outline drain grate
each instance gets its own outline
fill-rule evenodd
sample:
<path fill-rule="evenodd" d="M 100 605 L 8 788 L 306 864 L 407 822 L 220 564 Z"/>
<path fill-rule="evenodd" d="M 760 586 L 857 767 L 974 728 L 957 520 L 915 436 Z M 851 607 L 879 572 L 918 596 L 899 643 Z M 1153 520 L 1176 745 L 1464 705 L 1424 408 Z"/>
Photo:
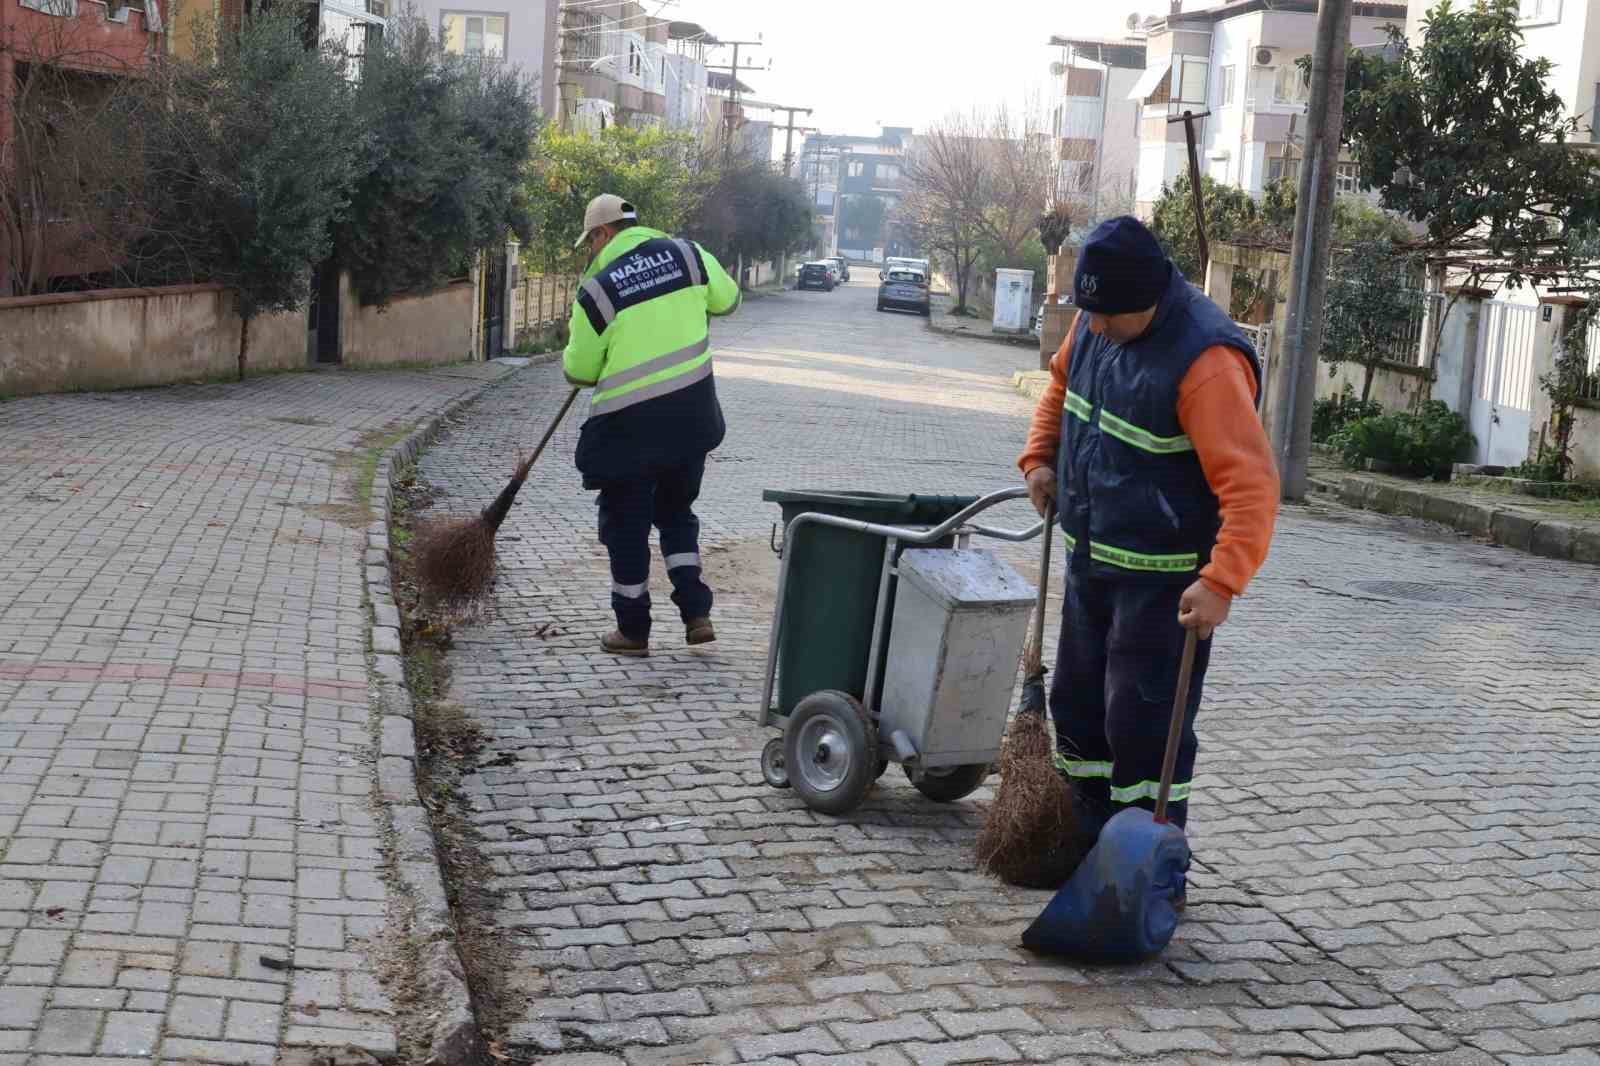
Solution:
<path fill-rule="evenodd" d="M 1353 584 L 1354 589 L 1370 594 L 1389 598 L 1434 603 L 1457 603 L 1468 599 L 1468 591 L 1459 587 L 1422 582 L 1388 580 L 1357 582 Z"/>

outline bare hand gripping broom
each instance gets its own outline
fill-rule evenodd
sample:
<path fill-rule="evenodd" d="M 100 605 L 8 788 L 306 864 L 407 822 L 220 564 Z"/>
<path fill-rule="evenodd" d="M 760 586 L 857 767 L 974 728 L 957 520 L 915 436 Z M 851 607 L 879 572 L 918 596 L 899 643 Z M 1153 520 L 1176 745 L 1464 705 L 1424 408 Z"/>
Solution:
<path fill-rule="evenodd" d="M 418 532 L 414 550 L 415 572 L 424 595 L 434 603 L 459 603 L 480 596 L 488 587 L 495 571 L 495 538 L 532 466 L 540 456 L 581 390 L 574 387 L 549 425 L 534 451 L 518 465 L 512 478 L 493 502 L 474 518 L 430 522 Z"/>

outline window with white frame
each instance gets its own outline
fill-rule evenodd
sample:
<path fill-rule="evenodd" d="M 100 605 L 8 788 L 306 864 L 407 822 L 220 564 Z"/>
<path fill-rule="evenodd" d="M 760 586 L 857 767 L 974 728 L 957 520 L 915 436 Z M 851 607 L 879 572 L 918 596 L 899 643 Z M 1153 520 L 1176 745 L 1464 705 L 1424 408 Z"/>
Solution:
<path fill-rule="evenodd" d="M 1274 102 L 1280 104 L 1305 104 L 1309 99 L 1309 77 L 1296 62 L 1288 62 L 1278 68 L 1274 77 Z"/>
<path fill-rule="evenodd" d="M 1174 61 L 1172 76 L 1173 99 L 1176 103 L 1204 106 L 1208 98 L 1207 91 L 1209 68 L 1209 60 L 1187 56 L 1177 56 Z"/>
<path fill-rule="evenodd" d="M 454 54 L 487 59 L 504 59 L 506 54 L 507 18 L 505 14 L 446 12 L 441 17 L 441 34 L 445 50 Z"/>
<path fill-rule="evenodd" d="M 1220 69 L 1218 81 L 1218 98 L 1217 102 L 1219 107 L 1228 107 L 1233 105 L 1235 85 L 1236 67 L 1231 64 Z"/>
<path fill-rule="evenodd" d="M 1562 0 L 1519 0 L 1519 23 L 1523 25 L 1542 25 L 1561 22 L 1562 8 Z"/>
<path fill-rule="evenodd" d="M 1335 185 L 1335 191 L 1340 194 L 1353 194 L 1359 192 L 1359 165 L 1355 163 L 1339 163 L 1336 168 Z"/>
<path fill-rule="evenodd" d="M 861 161 L 850 161 L 848 164 L 847 176 L 853 178 L 858 178 L 863 176 L 865 172 L 865 164 Z"/>
<path fill-rule="evenodd" d="M 77 0 L 20 0 L 22 7 L 50 15 L 65 17 L 76 16 L 78 7 Z"/>

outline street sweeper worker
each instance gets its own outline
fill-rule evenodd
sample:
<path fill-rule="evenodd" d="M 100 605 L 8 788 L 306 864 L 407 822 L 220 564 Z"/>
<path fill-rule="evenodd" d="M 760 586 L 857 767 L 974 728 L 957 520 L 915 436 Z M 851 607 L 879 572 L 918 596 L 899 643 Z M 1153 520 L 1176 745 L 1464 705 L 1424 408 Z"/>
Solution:
<path fill-rule="evenodd" d="M 1050 384 L 1038 404 L 1019 464 L 1039 512 L 1053 498 L 1070 555 L 1050 707 L 1057 734 L 1057 767 L 1076 786 L 1087 833 L 1130 804 L 1154 809 L 1186 628 L 1198 630 L 1198 646 L 1169 809 L 1172 822 L 1184 827 L 1197 748 L 1194 726 L 1214 633 L 1267 556 L 1279 498 L 1278 472 L 1256 408 L 1262 374 L 1257 353 L 1227 314 L 1185 279 L 1147 228 L 1131 216 L 1101 222 L 1083 244 L 1073 279 L 1074 301 L 1080 310 L 1050 365 Z"/>
<path fill-rule="evenodd" d="M 635 207 L 618 196 L 605 194 L 590 201 L 576 247 L 587 246 L 592 256 L 573 307 L 563 365 L 569 384 L 593 387 L 590 416 L 582 427 L 575 457 L 585 488 L 598 491 L 599 537 L 609 554 L 616 629 L 601 639 L 605 652 L 639 658 L 648 655 L 652 613 L 648 587 L 651 526 L 659 530 L 662 555 L 689 645 L 713 641 L 712 592 L 703 580 L 698 543 L 699 524 L 692 507 L 700 492 L 707 454 L 721 444 L 726 428 L 713 381 L 707 315 L 729 315 L 740 302 L 739 288 L 715 258 L 695 243 L 640 225 Z"/>

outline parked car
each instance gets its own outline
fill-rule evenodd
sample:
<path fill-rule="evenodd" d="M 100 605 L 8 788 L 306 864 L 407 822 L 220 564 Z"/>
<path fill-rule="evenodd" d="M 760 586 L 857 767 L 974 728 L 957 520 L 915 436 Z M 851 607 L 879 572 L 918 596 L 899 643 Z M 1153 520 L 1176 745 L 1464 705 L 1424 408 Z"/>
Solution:
<path fill-rule="evenodd" d="M 877 310 L 881 312 L 887 308 L 897 308 L 915 311 L 925 316 L 931 316 L 931 303 L 927 273 L 905 267 L 896 267 L 885 272 L 886 276 L 879 286 L 877 300 Z"/>
<path fill-rule="evenodd" d="M 840 282 L 848 282 L 850 277 L 848 260 L 840 256 L 827 257 L 828 262 L 835 264 L 837 277 Z"/>
<path fill-rule="evenodd" d="M 901 257 L 886 257 L 884 267 L 880 272 L 880 280 L 885 280 L 889 272 L 897 267 L 913 269 L 919 271 L 925 275 L 931 275 L 929 260 Z"/>
<path fill-rule="evenodd" d="M 835 286 L 835 279 L 830 265 L 822 260 L 801 264 L 797 279 L 797 289 L 819 289 L 830 292 Z"/>

